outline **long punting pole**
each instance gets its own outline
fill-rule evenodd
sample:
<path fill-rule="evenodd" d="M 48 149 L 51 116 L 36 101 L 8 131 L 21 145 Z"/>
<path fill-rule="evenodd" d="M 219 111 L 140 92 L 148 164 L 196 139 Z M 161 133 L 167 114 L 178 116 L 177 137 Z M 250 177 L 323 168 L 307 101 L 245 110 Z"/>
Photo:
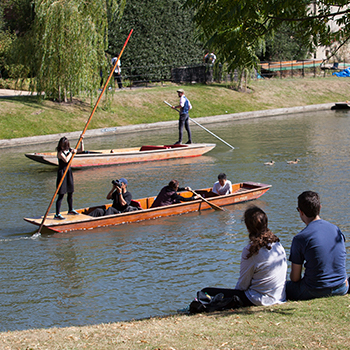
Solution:
<path fill-rule="evenodd" d="M 90 122 L 105 91 L 111 78 L 112 77 L 118 63 L 128 42 L 133 31 L 133 29 L 132 28 L 126 40 L 122 49 L 114 66 L 110 73 L 104 86 L 102 90 L 88 119 L 84 128 L 76 145 L 75 149 L 78 149 L 81 142 Z M 59 190 L 64 180 L 70 166 L 73 160 L 75 154 L 73 152 L 72 155 L 67 165 L 66 169 L 56 190 L 48 207 L 41 223 L 38 231 L 36 235 L 40 234 L 41 231 L 52 205 Z"/>
<path fill-rule="evenodd" d="M 228 146 L 233 149 L 235 149 L 234 147 L 222 139 L 206 128 L 193 119 L 191 118 L 189 118 L 190 120 L 199 126 L 212 135 L 221 141 Z M 171 107 L 172 107 L 172 105 L 166 101 L 162 101 L 166 104 Z M 178 112 L 181 112 L 177 109 L 174 109 Z"/>

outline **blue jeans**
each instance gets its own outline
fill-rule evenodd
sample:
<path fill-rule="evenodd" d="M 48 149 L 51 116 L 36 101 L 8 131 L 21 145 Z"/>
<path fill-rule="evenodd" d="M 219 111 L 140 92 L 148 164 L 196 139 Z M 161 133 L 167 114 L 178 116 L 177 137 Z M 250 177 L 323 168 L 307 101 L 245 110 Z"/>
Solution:
<path fill-rule="evenodd" d="M 306 300 L 324 297 L 339 295 L 345 295 L 348 291 L 348 284 L 344 280 L 344 283 L 333 288 L 313 289 L 308 288 L 305 283 L 304 279 L 297 282 L 287 281 L 286 286 L 286 292 L 288 300 Z"/>

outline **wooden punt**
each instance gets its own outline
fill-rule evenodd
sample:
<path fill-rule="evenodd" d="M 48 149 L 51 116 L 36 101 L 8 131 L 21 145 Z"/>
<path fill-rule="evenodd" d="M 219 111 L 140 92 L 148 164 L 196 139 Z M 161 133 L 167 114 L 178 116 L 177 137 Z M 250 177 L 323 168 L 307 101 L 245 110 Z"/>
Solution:
<path fill-rule="evenodd" d="M 77 230 L 84 230 L 107 226 L 131 223 L 146 220 L 204 210 L 211 209 L 210 205 L 200 199 L 156 208 L 150 208 L 155 198 L 156 197 L 147 197 L 133 201 L 140 204 L 142 209 L 131 212 L 99 217 L 95 218 L 88 215 L 92 211 L 97 208 L 108 208 L 112 204 L 84 208 L 76 210 L 80 215 L 67 215 L 66 211 L 61 214 L 67 219 L 63 220 L 55 220 L 53 213 L 49 214 L 45 220 L 43 228 L 46 228 L 48 233 L 61 232 L 65 232 Z M 226 206 L 256 199 L 263 195 L 272 185 L 253 182 L 244 182 L 231 185 L 233 194 L 219 196 L 212 192 L 210 188 L 196 190 L 196 192 L 212 203 L 219 206 Z M 40 226 L 43 216 L 33 218 L 24 218 L 25 221 L 35 225 Z M 181 195 L 185 197 L 191 197 L 193 193 L 189 192 L 182 192 Z"/>
<path fill-rule="evenodd" d="M 75 155 L 71 165 L 72 168 L 89 167 L 95 166 L 116 165 L 141 162 L 165 160 L 178 158 L 195 157 L 200 156 L 208 152 L 214 148 L 217 144 L 201 144 L 164 145 L 146 145 L 141 147 L 104 150 L 96 150 L 84 151 Z M 44 153 L 28 153 L 24 155 L 33 160 L 44 164 L 58 166 L 58 161 L 56 152 L 46 152 Z"/>

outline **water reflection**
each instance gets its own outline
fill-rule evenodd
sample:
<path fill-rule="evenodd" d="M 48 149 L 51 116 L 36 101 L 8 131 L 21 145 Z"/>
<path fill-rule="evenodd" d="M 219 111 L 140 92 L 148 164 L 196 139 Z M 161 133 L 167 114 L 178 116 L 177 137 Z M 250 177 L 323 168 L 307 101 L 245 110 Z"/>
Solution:
<path fill-rule="evenodd" d="M 43 215 L 55 190 L 56 169 L 32 161 L 24 157 L 25 152 L 53 150 L 56 143 L 10 149 L 0 153 L 0 186 L 2 197 L 0 204 L 0 251 L 2 282 L 0 288 L 2 299 L 0 307 L 0 331 L 41 327 L 81 325 L 132 319 L 171 313 L 191 300 L 196 290 L 208 285 L 232 287 L 238 278 L 240 254 L 247 241 L 247 234 L 241 218 L 248 203 L 228 207 L 226 212 L 207 211 L 140 222 L 135 224 L 81 231 L 31 239 L 35 228 L 23 221 L 23 216 Z M 265 118 L 230 123 L 207 125 L 209 129 L 237 148 L 233 151 L 196 126 L 192 127 L 194 139 L 201 142 L 217 143 L 217 147 L 204 157 L 142 164 L 74 170 L 75 185 L 74 204 L 76 208 L 92 204 L 104 203 L 113 179 L 123 177 L 129 180 L 129 189 L 135 198 L 154 195 L 172 178 L 177 178 L 182 185 L 200 188 L 211 186 L 219 172 L 225 172 L 232 182 L 253 181 L 271 184 L 272 188 L 255 203 L 268 213 L 271 230 L 279 236 L 288 254 L 292 236 L 304 227 L 295 209 L 297 195 L 308 189 L 319 191 L 323 203 L 321 217 L 340 226 L 347 239 L 347 248 L 349 252 L 350 226 L 347 210 L 347 195 L 349 184 L 349 114 L 330 112 L 283 117 Z M 132 134 L 85 140 L 90 149 L 136 146 L 141 144 L 164 143 L 176 139 L 177 130 L 161 130 Z M 286 160 L 300 158 L 299 164 L 289 165 Z M 266 168 L 263 163 L 274 159 L 275 165 Z"/>

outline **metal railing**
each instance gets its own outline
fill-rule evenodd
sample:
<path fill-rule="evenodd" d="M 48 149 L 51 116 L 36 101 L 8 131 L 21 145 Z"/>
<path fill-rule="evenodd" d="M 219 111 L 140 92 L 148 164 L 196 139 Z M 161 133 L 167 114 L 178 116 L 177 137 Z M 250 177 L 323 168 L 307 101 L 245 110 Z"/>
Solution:
<path fill-rule="evenodd" d="M 188 65 L 181 67 L 176 67 L 169 65 L 160 65 L 142 66 L 122 67 L 122 77 L 124 87 L 147 86 L 157 82 L 162 84 L 166 82 L 183 83 L 201 83 L 224 82 L 232 82 L 237 81 L 240 74 L 237 70 L 227 73 L 220 64 L 214 66 L 207 64 L 200 63 Z M 325 77 L 342 70 L 350 67 L 350 63 L 342 62 L 328 63 L 323 60 L 311 59 L 309 60 L 299 60 L 265 62 L 261 62 L 259 66 L 260 69 L 250 74 L 251 78 L 291 78 L 314 77 Z"/>

